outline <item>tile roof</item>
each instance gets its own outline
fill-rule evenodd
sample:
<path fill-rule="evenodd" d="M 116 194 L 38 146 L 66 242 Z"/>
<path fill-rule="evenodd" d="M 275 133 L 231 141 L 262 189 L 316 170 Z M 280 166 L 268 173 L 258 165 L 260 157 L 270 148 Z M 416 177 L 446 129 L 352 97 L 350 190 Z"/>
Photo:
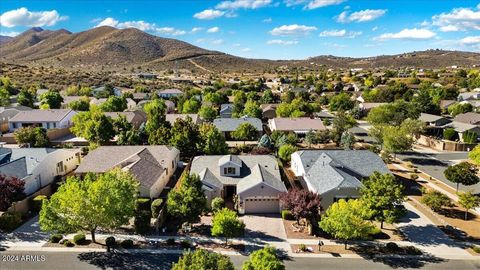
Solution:
<path fill-rule="evenodd" d="M 37 123 L 46 122 L 58 122 L 65 118 L 73 110 L 69 109 L 54 109 L 42 110 L 34 109 L 36 110 L 21 111 L 9 120 L 11 122 L 39 122 Z"/>

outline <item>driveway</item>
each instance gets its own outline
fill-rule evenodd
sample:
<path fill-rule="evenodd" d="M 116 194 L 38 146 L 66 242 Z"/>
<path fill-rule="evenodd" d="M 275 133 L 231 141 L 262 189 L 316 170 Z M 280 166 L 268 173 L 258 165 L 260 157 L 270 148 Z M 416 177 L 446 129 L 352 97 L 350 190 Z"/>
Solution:
<path fill-rule="evenodd" d="M 246 237 L 259 239 L 271 241 L 285 241 L 287 237 L 281 217 L 277 214 L 265 214 L 263 215 L 245 215 L 241 218 L 246 225 Z"/>
<path fill-rule="evenodd" d="M 40 247 L 44 245 L 48 240 L 49 234 L 40 230 L 40 226 L 38 220 L 38 215 L 31 219 L 15 230 L 14 232 L 0 235 L 0 246 L 15 247 Z"/>

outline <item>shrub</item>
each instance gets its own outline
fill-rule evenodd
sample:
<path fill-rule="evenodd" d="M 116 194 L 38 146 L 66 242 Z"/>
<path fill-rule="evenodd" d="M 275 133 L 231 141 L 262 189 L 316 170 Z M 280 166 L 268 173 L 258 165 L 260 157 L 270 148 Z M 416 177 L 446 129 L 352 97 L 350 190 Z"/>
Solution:
<path fill-rule="evenodd" d="M 472 144 L 477 142 L 477 137 L 478 137 L 476 133 L 474 132 L 466 131 L 463 135 L 462 137 L 464 142 Z"/>
<path fill-rule="evenodd" d="M 58 243 L 63 239 L 63 235 L 59 234 L 54 234 L 50 236 L 50 242 L 53 243 Z"/>
<path fill-rule="evenodd" d="M 19 227 L 22 223 L 22 217 L 21 213 L 17 212 L 7 212 L 0 216 L 0 229 L 11 231 Z"/>
<path fill-rule="evenodd" d="M 422 186 L 420 187 L 420 191 L 422 194 L 426 194 L 428 191 L 428 189 L 426 187 Z"/>
<path fill-rule="evenodd" d="M 115 245 L 116 243 L 116 239 L 112 236 L 110 236 L 106 238 L 105 241 L 105 245 L 109 247 L 111 247 Z"/>
<path fill-rule="evenodd" d="M 287 220 L 293 220 L 294 218 L 290 211 L 288 210 L 282 210 L 281 214 L 282 218 L 282 219 Z"/>
<path fill-rule="evenodd" d="M 135 232 L 139 234 L 144 234 L 148 232 L 150 227 L 150 221 L 151 215 L 150 211 L 141 210 L 143 211 L 139 211 L 136 213 L 134 222 Z"/>
<path fill-rule="evenodd" d="M 474 251 L 477 253 L 480 253 L 480 246 L 473 246 L 472 249 Z"/>
<path fill-rule="evenodd" d="M 131 248 L 135 245 L 134 244 L 133 240 L 129 239 L 126 239 L 124 240 L 120 243 L 121 247 L 122 247 L 126 249 Z"/>
<path fill-rule="evenodd" d="M 180 243 L 182 248 L 186 249 L 191 247 L 191 243 L 190 242 L 186 240 L 182 240 Z"/>
<path fill-rule="evenodd" d="M 410 174 L 410 179 L 415 181 L 416 180 L 419 178 L 418 174 L 414 173 Z"/>
<path fill-rule="evenodd" d="M 278 155 L 282 161 L 288 162 L 291 158 L 291 154 L 292 154 L 297 151 L 297 147 L 296 147 L 292 145 L 287 144 L 280 146 L 280 147 L 278 151 Z"/>
<path fill-rule="evenodd" d="M 160 212 L 163 201 L 163 199 L 156 199 L 152 202 L 151 207 L 152 217 L 155 218 L 157 218 Z"/>
<path fill-rule="evenodd" d="M 448 207 L 452 206 L 452 203 L 449 197 L 444 194 L 440 192 L 435 190 L 435 191 L 428 192 L 422 197 L 421 202 L 428 206 L 429 207 L 434 211 L 436 212 L 440 211 L 443 207 Z"/>
<path fill-rule="evenodd" d="M 444 128 L 443 134 L 443 138 L 446 140 L 451 140 L 449 141 L 455 140 L 456 135 L 456 131 L 452 128 L 446 128 L 445 130 Z"/>
<path fill-rule="evenodd" d="M 85 244 L 86 240 L 86 238 L 85 234 L 75 234 L 73 238 L 73 242 L 78 245 L 82 245 Z"/>
<path fill-rule="evenodd" d="M 407 246 L 405 247 L 404 248 L 405 252 L 409 255 L 421 255 L 422 253 L 422 251 L 417 248 L 413 246 Z"/>
<path fill-rule="evenodd" d="M 304 244 L 300 244 L 299 246 L 299 250 L 303 252 L 305 252 L 307 250 L 307 246 Z"/>
<path fill-rule="evenodd" d="M 41 209 L 43 202 L 43 200 L 47 199 L 47 196 L 43 195 L 37 195 L 32 201 L 32 207 L 35 212 L 39 212 Z"/>
<path fill-rule="evenodd" d="M 215 212 L 225 207 L 225 203 L 223 199 L 219 197 L 215 198 L 214 198 L 211 203 L 211 208 L 213 212 Z"/>
<path fill-rule="evenodd" d="M 387 250 L 392 251 L 397 251 L 399 248 L 397 244 L 393 242 L 388 242 L 386 245 Z"/>
<path fill-rule="evenodd" d="M 381 229 L 377 227 L 376 227 L 372 228 L 372 229 L 370 233 L 370 235 L 376 235 L 382 233 Z"/>
<path fill-rule="evenodd" d="M 73 244 L 70 240 L 65 240 L 63 243 L 64 246 L 69 247 L 73 247 L 74 246 L 74 242 Z"/>
<path fill-rule="evenodd" d="M 148 198 L 138 198 L 136 201 L 136 210 L 138 211 L 147 210 L 145 211 L 150 211 L 151 206 L 150 205 L 150 199 Z"/>
<path fill-rule="evenodd" d="M 175 243 L 175 239 L 173 238 L 169 238 L 166 240 L 166 244 L 169 245 L 174 245 Z"/>

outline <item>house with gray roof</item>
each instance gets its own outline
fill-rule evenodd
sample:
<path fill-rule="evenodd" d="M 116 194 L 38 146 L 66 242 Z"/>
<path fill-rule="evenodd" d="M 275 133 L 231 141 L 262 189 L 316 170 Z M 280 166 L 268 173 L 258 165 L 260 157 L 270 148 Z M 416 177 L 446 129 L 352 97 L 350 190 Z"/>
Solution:
<path fill-rule="evenodd" d="M 419 120 L 427 124 L 428 127 L 439 127 L 447 124 L 451 122 L 452 121 L 442 116 L 434 115 L 433 114 L 421 113 L 418 119 Z"/>
<path fill-rule="evenodd" d="M 280 209 L 279 201 L 278 197 L 280 193 L 288 191 L 281 179 L 279 167 L 277 162 L 274 156 L 268 155 L 213 155 L 211 156 L 198 156 L 193 159 L 191 166 L 190 173 L 199 175 L 203 185 L 203 189 L 207 197 L 209 204 L 213 198 L 219 197 L 223 198 L 226 202 L 233 202 L 233 197 L 238 196 L 237 204 L 239 212 L 243 214 L 262 213 L 278 213 Z"/>
<path fill-rule="evenodd" d="M 300 181 L 303 187 L 320 195 L 322 208 L 325 210 L 333 203 L 340 199 L 357 198 L 360 196 L 359 190 L 362 185 L 362 180 L 368 177 L 376 171 L 383 173 L 390 173 L 386 165 L 380 157 L 371 151 L 365 150 L 303 150 L 292 153 L 291 160 L 291 168 Z"/>
<path fill-rule="evenodd" d="M 191 118 L 193 123 L 199 125 L 202 123 L 202 119 L 200 118 L 198 114 L 166 114 L 166 121 L 171 122 L 169 123 L 173 126 L 177 119 L 179 119 L 186 120 L 188 116 L 189 117 Z"/>
<path fill-rule="evenodd" d="M 221 104 L 219 114 L 220 118 L 230 118 L 232 117 L 233 109 L 234 105 L 232 103 L 228 103 L 226 104 Z"/>
<path fill-rule="evenodd" d="M 176 170 L 179 159 L 180 152 L 176 148 L 167 146 L 159 145 L 143 146 L 101 146 L 87 154 L 83 161 L 75 172 L 78 175 L 84 175 L 89 172 L 98 173 L 104 173 L 112 169 L 117 168 L 131 172 L 139 182 L 139 191 L 141 197 L 157 198 L 164 189 Z"/>
<path fill-rule="evenodd" d="M 183 95 L 183 92 L 181 90 L 177 89 L 166 89 L 162 90 L 158 90 L 157 92 L 157 95 L 161 98 L 170 98 Z"/>
<path fill-rule="evenodd" d="M 227 139 L 231 137 L 230 133 L 235 131 L 242 123 L 248 123 L 252 125 L 257 131 L 258 133 L 257 138 L 261 137 L 263 134 L 263 128 L 262 121 L 257 118 L 244 117 L 240 118 L 218 118 L 214 119 L 213 123 L 218 129 Z"/>
<path fill-rule="evenodd" d="M 480 125 L 480 114 L 475 112 L 469 112 L 465 113 L 459 114 L 455 116 L 454 121 L 456 121 L 473 125 Z"/>
<path fill-rule="evenodd" d="M 300 117 L 296 118 L 277 118 L 269 119 L 268 124 L 271 131 L 292 132 L 303 135 L 311 131 L 315 132 L 326 129 L 321 119 L 315 118 L 314 119 L 306 117 Z"/>
<path fill-rule="evenodd" d="M 21 111 L 32 110 L 32 108 L 24 106 L 10 106 L 6 107 L 0 107 L 0 132 L 5 133 L 9 131 L 9 123 L 10 119 L 16 115 Z"/>
<path fill-rule="evenodd" d="M 66 175 L 75 170 L 81 161 L 81 149 L 65 149 L 43 148 L 8 148 L 0 147 L 0 174 L 18 178 L 25 182 L 25 192 L 27 196 L 52 183 L 56 177 Z"/>
<path fill-rule="evenodd" d="M 77 113 L 70 109 L 54 109 L 40 110 L 34 109 L 36 110 L 31 110 L 21 111 L 14 116 L 9 120 L 9 128 L 10 132 L 12 132 L 19 128 L 31 126 L 36 127 L 41 127 L 46 129 L 63 128 L 69 128 L 72 124 L 71 118 Z"/>

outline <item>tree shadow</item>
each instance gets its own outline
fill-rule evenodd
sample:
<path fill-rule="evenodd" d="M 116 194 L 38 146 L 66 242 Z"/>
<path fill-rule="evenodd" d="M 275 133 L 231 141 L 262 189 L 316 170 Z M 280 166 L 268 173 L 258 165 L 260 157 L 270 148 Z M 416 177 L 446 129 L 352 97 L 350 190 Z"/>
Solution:
<path fill-rule="evenodd" d="M 80 261 L 88 263 L 101 269 L 124 270 L 146 270 L 163 269 L 167 270 L 171 269 L 172 263 L 178 261 L 180 254 L 165 254 L 143 253 L 139 256 L 138 254 L 113 252 L 110 253 L 106 252 L 88 252 L 86 253 L 82 253 L 77 256 Z"/>
<path fill-rule="evenodd" d="M 428 264 L 436 264 L 441 263 L 447 260 L 431 255 L 413 256 L 394 256 L 396 255 L 388 256 L 362 254 L 358 254 L 363 258 L 370 261 L 383 264 L 395 269 L 399 268 L 403 268 L 416 269 L 421 268 Z"/>
<path fill-rule="evenodd" d="M 446 246 L 463 248 L 467 247 L 463 243 L 454 241 L 448 237 L 445 233 L 436 226 L 431 224 L 425 226 L 421 226 L 407 225 L 401 228 L 402 233 L 406 235 L 410 242 L 418 244 L 418 245 L 427 246 L 446 245 Z"/>

